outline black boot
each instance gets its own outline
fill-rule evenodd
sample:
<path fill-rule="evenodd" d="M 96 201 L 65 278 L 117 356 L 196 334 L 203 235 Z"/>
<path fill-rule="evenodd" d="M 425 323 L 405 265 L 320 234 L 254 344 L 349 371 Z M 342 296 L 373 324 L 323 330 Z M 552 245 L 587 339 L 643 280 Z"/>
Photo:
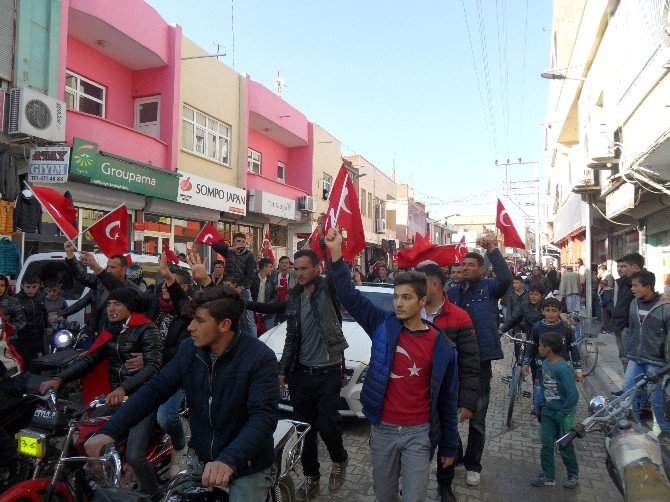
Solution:
<path fill-rule="evenodd" d="M 445 485 L 438 485 L 438 488 L 441 502 L 456 502 L 456 497 L 452 489 L 451 485 Z"/>

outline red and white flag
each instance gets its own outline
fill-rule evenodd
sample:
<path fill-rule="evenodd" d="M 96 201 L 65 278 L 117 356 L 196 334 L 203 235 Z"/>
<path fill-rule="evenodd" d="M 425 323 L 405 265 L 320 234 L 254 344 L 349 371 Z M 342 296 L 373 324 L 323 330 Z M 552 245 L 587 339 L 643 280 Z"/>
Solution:
<path fill-rule="evenodd" d="M 74 206 L 72 200 L 65 197 L 51 188 L 35 187 L 26 184 L 40 203 L 44 209 L 52 218 L 64 234 L 70 239 L 74 239 L 79 233 L 72 223 L 77 219 L 77 210 Z"/>
<path fill-rule="evenodd" d="M 270 235 L 268 231 L 266 231 L 264 237 L 260 250 L 263 257 L 270 259 L 274 265 L 275 257 L 271 247 Z"/>
<path fill-rule="evenodd" d="M 129 236 L 128 229 L 128 214 L 125 203 L 107 214 L 87 229 L 100 249 L 107 258 L 119 254 L 123 255 L 127 253 Z"/>
<path fill-rule="evenodd" d="M 504 237 L 504 245 L 510 247 L 525 249 L 525 244 L 519 235 L 511 220 L 510 217 L 499 198 L 497 204 L 497 210 L 496 227 L 500 230 Z"/>
<path fill-rule="evenodd" d="M 343 258 L 348 262 L 352 262 L 357 255 L 365 249 L 365 237 L 358 198 L 353 182 L 345 165 L 343 163 L 332 187 L 328 211 L 324 221 L 323 230 L 326 234 L 332 227 L 342 227 L 346 232 L 346 237 L 343 241 L 342 250 Z M 312 233 L 312 248 L 319 254 L 318 245 L 318 228 Z M 315 240 L 317 241 L 317 249 L 313 248 Z"/>
<path fill-rule="evenodd" d="M 208 221 L 202 229 L 196 238 L 194 242 L 210 246 L 215 243 L 222 242 L 223 240 L 218 232 L 212 223 Z"/>
<path fill-rule="evenodd" d="M 170 248 L 169 240 L 165 239 L 163 239 L 163 251 L 166 255 L 168 262 L 175 264 L 179 264 L 180 260 L 176 253 Z"/>
<path fill-rule="evenodd" d="M 458 244 L 442 245 L 437 245 L 431 242 L 425 237 L 417 233 L 413 247 L 409 250 L 401 249 L 397 254 L 397 261 L 399 269 L 405 269 L 430 264 L 435 264 L 442 267 L 451 265 L 462 262 L 463 258 L 468 251 L 464 236 Z"/>

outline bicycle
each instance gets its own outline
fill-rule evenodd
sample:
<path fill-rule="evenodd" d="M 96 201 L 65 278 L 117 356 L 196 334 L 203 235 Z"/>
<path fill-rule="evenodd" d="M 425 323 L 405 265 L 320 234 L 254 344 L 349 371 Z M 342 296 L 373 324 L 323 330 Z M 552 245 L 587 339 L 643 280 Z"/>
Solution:
<path fill-rule="evenodd" d="M 568 323 L 572 328 L 575 334 L 575 339 L 580 355 L 582 367 L 582 374 L 586 376 L 592 373 L 597 365 L 598 357 L 598 347 L 595 340 L 600 330 L 602 323 L 594 319 L 581 318 L 578 314 L 573 314 L 568 317 Z"/>
<path fill-rule="evenodd" d="M 512 374 L 509 381 L 508 391 L 509 401 L 506 422 L 506 427 L 511 428 L 515 401 L 521 397 L 530 397 L 530 393 L 524 393 L 522 388 L 525 377 L 522 370 L 525 351 L 527 346 L 530 342 L 525 334 L 521 333 L 524 338 L 516 338 L 507 333 L 503 334 L 520 349 L 512 367 Z"/>

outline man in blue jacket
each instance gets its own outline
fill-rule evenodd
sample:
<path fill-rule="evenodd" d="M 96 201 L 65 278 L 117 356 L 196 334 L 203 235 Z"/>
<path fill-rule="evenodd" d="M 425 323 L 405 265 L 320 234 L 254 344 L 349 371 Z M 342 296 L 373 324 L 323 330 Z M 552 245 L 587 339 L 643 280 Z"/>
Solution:
<path fill-rule="evenodd" d="M 459 445 L 457 425 L 458 383 L 456 347 L 437 326 L 420 318 L 427 301 L 427 280 L 424 274 L 413 272 L 399 273 L 394 280 L 394 312 L 387 312 L 377 307 L 354 287 L 348 266 L 342 259 L 341 247 L 342 237 L 338 230 L 331 229 L 325 239 L 333 260 L 331 270 L 338 297 L 345 308 L 363 328 L 372 340 L 371 358 L 361 394 L 364 415 L 371 422 L 370 445 L 375 497 L 378 502 L 397 502 L 400 476 L 402 476 L 402 501 L 425 501 L 432 455 L 437 447 L 440 461 L 445 469 L 452 464 Z"/>
<path fill-rule="evenodd" d="M 277 384 L 277 363 L 275 355 L 265 344 L 254 338 L 236 333 L 245 306 L 238 293 L 230 288 L 223 286 L 203 290 L 195 294 L 185 312 L 192 320 L 188 327 L 192 340 L 184 340 L 175 356 L 160 372 L 147 382 L 116 412 L 105 426 L 85 443 L 87 454 L 97 457 L 102 447 L 124 438 L 130 428 L 155 410 L 181 387 L 184 391 L 189 410 L 190 428 L 192 432 L 191 445 L 203 467 L 202 484 L 210 489 L 219 486 L 228 487 L 231 502 L 264 502 L 276 476 L 273 436 L 278 420 L 279 390 Z"/>
<path fill-rule="evenodd" d="M 463 260 L 464 280 L 460 285 L 448 289 L 448 295 L 451 302 L 467 311 L 473 322 L 479 346 L 480 360 L 480 374 L 479 397 L 477 408 L 469 423 L 468 443 L 463 460 L 466 471 L 466 485 L 477 486 L 481 481 L 480 473 L 482 469 L 481 462 L 485 441 L 485 424 L 490 395 L 492 372 L 491 361 L 504 358 L 498 331 L 498 300 L 505 295 L 512 282 L 512 274 L 503 256 L 497 248 L 495 239 L 483 238 L 478 244 L 487 251 L 487 256 L 492 266 L 496 278 L 484 278 L 485 262 L 483 256 L 475 252 L 466 253 Z"/>

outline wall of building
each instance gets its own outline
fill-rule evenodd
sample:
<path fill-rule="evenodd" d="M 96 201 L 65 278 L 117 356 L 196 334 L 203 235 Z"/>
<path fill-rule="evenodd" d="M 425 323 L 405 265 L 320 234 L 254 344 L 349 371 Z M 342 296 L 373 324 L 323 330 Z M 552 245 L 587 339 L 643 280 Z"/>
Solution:
<path fill-rule="evenodd" d="M 316 221 L 316 216 L 327 211 L 329 200 L 323 198 L 323 175 L 326 174 L 330 176 L 334 182 L 342 164 L 341 145 L 340 141 L 323 128 L 317 124 L 312 124 L 313 134 L 313 158 L 312 163 L 313 167 L 312 194 L 315 200 L 315 210 L 312 216 L 311 220 Z"/>

